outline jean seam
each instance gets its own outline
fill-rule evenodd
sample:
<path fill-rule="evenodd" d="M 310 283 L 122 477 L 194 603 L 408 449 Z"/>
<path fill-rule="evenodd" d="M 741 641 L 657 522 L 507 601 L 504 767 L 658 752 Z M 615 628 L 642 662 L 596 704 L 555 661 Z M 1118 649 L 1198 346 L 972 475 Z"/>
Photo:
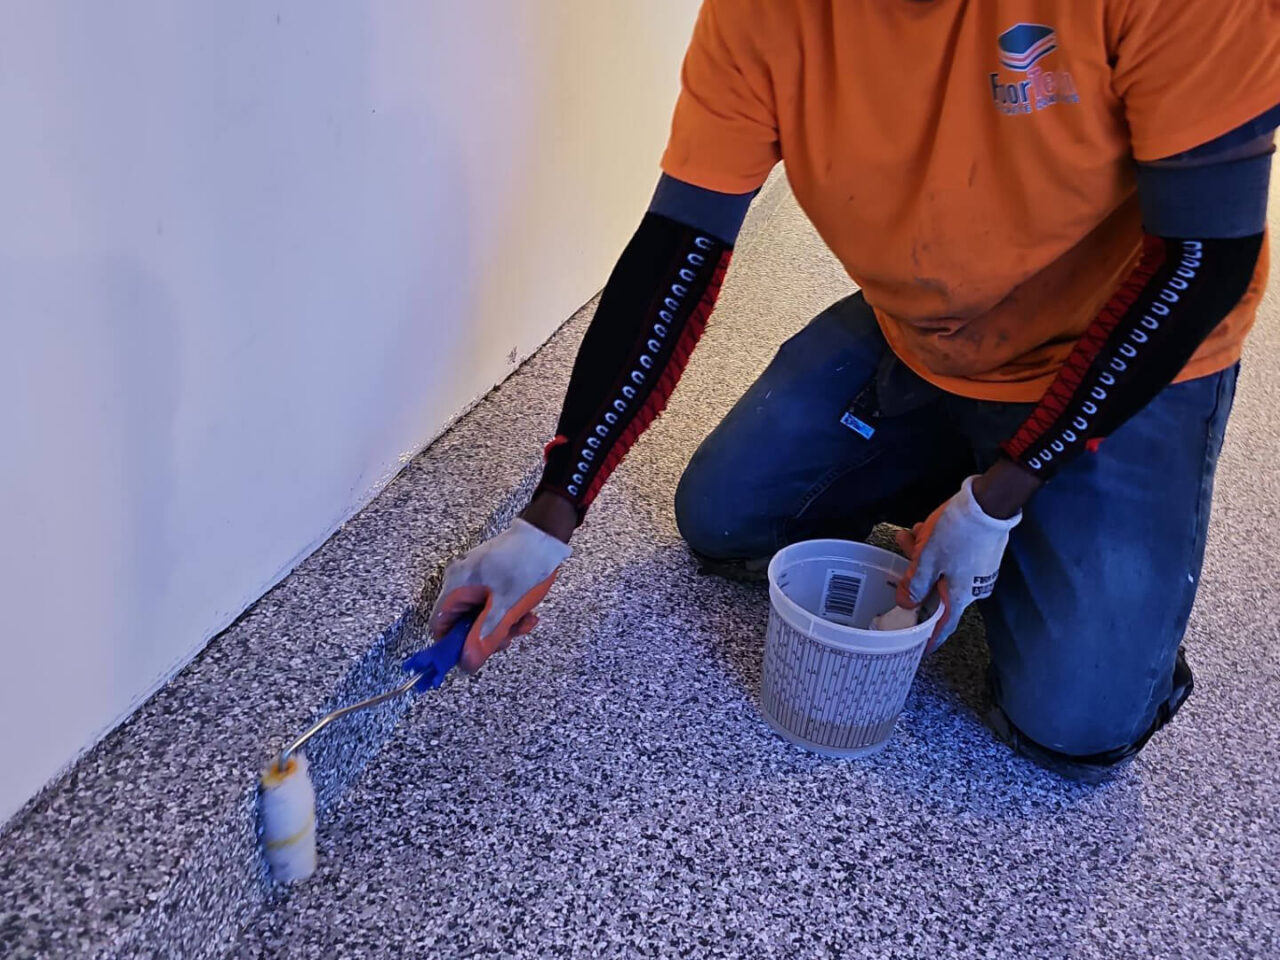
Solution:
<path fill-rule="evenodd" d="M 1211 479 L 1215 472 L 1216 460 L 1221 448 L 1221 443 L 1217 444 L 1218 449 L 1215 453 L 1215 426 L 1227 392 L 1227 375 L 1225 371 L 1218 376 L 1213 406 L 1205 422 L 1203 453 L 1199 481 L 1199 489 L 1188 557 L 1194 559 L 1199 552 L 1203 568 L 1202 529 L 1207 537 L 1207 513 L 1211 508 L 1212 490 Z M 1194 580 L 1185 584 L 1183 609 L 1178 626 L 1184 634 L 1199 586 L 1199 569 Z"/>

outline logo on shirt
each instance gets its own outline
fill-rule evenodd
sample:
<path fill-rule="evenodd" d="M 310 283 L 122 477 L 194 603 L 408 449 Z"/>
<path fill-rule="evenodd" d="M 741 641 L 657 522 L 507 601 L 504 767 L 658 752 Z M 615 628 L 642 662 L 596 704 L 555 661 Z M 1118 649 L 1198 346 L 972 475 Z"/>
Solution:
<path fill-rule="evenodd" d="M 1058 48 L 1057 32 L 1051 27 L 1041 24 L 1019 23 L 999 35 L 997 42 L 1000 66 L 1023 76 L 1010 79 L 1000 72 L 989 73 L 993 102 L 1001 112 L 1009 115 L 1028 114 L 1061 103 L 1079 103 L 1079 97 L 1070 71 L 1047 69 L 1039 62 Z"/>

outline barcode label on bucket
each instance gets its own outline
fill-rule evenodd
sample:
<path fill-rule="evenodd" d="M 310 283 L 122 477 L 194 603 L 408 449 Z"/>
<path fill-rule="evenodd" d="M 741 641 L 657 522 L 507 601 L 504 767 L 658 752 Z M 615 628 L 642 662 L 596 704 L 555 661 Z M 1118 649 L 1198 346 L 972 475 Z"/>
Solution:
<path fill-rule="evenodd" d="M 863 582 L 863 577 L 845 571 L 829 570 L 821 607 L 821 614 L 824 618 L 852 625 L 855 609 Z"/>

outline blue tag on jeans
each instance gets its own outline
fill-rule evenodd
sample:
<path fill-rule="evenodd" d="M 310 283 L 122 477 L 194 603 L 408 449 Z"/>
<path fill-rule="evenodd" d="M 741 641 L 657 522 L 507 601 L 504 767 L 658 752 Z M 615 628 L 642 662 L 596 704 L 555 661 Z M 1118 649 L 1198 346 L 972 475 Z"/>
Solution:
<path fill-rule="evenodd" d="M 875 428 L 870 425 L 850 412 L 845 412 L 842 416 L 840 422 L 846 426 L 853 430 L 865 439 L 870 439 L 875 432 Z"/>

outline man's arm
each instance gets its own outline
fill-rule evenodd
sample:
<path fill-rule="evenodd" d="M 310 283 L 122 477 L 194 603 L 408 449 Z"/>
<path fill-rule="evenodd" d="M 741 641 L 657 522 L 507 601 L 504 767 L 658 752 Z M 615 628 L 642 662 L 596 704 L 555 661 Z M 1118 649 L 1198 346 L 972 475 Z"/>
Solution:
<path fill-rule="evenodd" d="M 1246 125 L 1199 148 L 1162 160 L 1138 165 L 1138 186 L 1146 235 L 1141 260 L 1081 338 L 1060 373 L 1028 419 L 1003 446 L 1005 457 L 972 484 L 974 497 L 986 513 L 997 518 L 1013 517 L 1044 481 L 1142 409 L 1175 378 L 1200 345 L 1243 297 L 1254 271 L 1263 236 L 1274 129 L 1280 119 L 1279 106 Z"/>
<path fill-rule="evenodd" d="M 754 193 L 728 194 L 704 189 L 663 175 L 642 223 L 612 272 L 578 354 L 554 439 L 546 446 L 544 475 L 523 518 L 566 542 L 605 481 L 650 422 L 662 411 L 705 327 L 732 254 L 733 245 Z"/>
<path fill-rule="evenodd" d="M 1272 135 L 1280 110 L 1271 110 L 1243 128 L 1186 154 L 1139 166 L 1138 180 L 1146 233 L 1140 262 L 1080 339 L 1066 363 L 1030 416 L 1003 446 L 1004 456 L 982 475 L 966 479 L 960 491 L 911 531 L 902 531 L 897 540 L 911 562 L 899 586 L 897 601 L 903 607 L 917 606 L 936 585 L 947 609 L 930 642 L 934 647 L 953 631 L 966 606 L 992 593 L 1011 529 L 1020 521 L 1022 507 L 1053 474 L 1143 408 L 1174 379 L 1206 337 L 1228 315 L 1246 291 L 1255 268 L 1264 230 Z"/>

